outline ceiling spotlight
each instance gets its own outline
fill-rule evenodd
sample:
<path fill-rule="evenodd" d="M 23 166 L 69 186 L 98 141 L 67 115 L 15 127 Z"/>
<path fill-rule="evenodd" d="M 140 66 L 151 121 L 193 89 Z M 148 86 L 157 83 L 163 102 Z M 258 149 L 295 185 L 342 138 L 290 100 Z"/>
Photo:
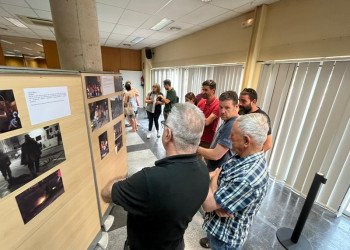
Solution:
<path fill-rule="evenodd" d="M 131 47 L 131 44 L 124 43 L 123 45 L 129 47 Z"/>
<path fill-rule="evenodd" d="M 180 29 L 182 28 L 178 27 L 173 26 L 173 27 L 168 28 L 173 31 L 177 31 L 182 30 Z"/>
<path fill-rule="evenodd" d="M 253 24 L 254 19 L 252 18 L 250 18 L 242 22 L 241 26 L 244 28 L 249 27 Z"/>

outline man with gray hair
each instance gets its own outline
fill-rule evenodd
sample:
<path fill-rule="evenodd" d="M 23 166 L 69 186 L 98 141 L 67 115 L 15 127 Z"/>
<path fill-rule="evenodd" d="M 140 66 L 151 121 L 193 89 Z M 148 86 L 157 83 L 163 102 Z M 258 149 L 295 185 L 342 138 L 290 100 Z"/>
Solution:
<path fill-rule="evenodd" d="M 156 161 L 155 167 L 145 168 L 124 180 L 117 179 L 111 181 L 102 189 L 101 196 L 105 202 L 112 202 L 123 207 L 128 212 L 127 223 L 127 240 L 125 245 L 126 249 L 184 249 L 184 243 L 183 236 L 188 224 L 208 195 L 209 183 L 209 175 L 206 165 L 195 156 L 204 129 L 205 119 L 202 111 L 192 104 L 175 104 L 166 121 L 162 122 L 163 128 L 162 142 L 166 151 L 166 158 Z"/>
<path fill-rule="evenodd" d="M 254 217 L 260 207 L 267 190 L 268 176 L 263 148 L 267 136 L 267 132 L 269 128 L 266 117 L 262 114 L 248 114 L 237 118 L 232 128 L 232 132 L 230 138 L 232 141 L 232 150 L 237 153 L 220 168 L 211 173 L 211 181 L 208 196 L 203 204 L 203 208 L 206 212 L 205 221 L 202 227 L 207 233 L 211 249 L 241 249 L 247 238 L 248 232 Z"/>

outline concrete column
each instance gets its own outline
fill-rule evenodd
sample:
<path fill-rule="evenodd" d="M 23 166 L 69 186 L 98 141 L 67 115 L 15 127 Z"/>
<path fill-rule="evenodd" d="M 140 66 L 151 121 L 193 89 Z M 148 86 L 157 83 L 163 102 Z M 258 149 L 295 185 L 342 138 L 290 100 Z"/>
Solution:
<path fill-rule="evenodd" d="M 102 65 L 101 50 L 99 42 L 99 35 L 97 17 L 96 4 L 95 0 L 50 0 L 51 9 L 54 26 L 57 45 L 61 69 L 69 70 L 90 71 L 103 71 Z"/>
<path fill-rule="evenodd" d="M 254 70 L 260 70 L 260 67 L 256 67 L 257 59 L 259 55 L 264 27 L 266 17 L 267 13 L 267 5 L 261 5 L 263 6 L 258 6 L 255 10 L 254 20 L 251 38 L 249 48 L 248 54 L 245 66 L 244 76 L 243 80 L 242 89 L 249 87 L 253 87 L 256 89 L 256 83 L 253 83 L 254 79 L 254 75 L 256 76 L 257 72 Z"/>

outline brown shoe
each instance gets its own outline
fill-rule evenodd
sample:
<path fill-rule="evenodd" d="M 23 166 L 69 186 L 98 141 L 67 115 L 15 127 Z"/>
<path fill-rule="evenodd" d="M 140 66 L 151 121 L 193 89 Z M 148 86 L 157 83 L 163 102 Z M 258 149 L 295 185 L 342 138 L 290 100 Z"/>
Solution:
<path fill-rule="evenodd" d="M 209 241 L 207 237 L 200 239 L 199 244 L 200 242 L 200 245 L 204 248 L 210 248 L 210 246 Z"/>

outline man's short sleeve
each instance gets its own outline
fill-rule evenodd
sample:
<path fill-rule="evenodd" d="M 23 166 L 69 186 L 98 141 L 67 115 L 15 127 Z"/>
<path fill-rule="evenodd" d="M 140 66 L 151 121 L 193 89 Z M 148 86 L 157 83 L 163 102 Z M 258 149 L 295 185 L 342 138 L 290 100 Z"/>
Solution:
<path fill-rule="evenodd" d="M 221 117 L 220 116 L 219 105 L 219 101 L 220 100 L 216 99 L 214 104 L 213 104 L 214 106 L 212 112 L 212 113 L 216 115 L 217 118 Z"/>
<path fill-rule="evenodd" d="M 149 199 L 149 195 L 148 190 L 145 169 L 138 172 L 131 177 L 119 182 L 115 183 L 112 188 L 112 199 L 114 203 L 123 207 L 127 211 L 133 214 L 145 216 L 148 215 L 151 209 L 151 203 Z"/>
<path fill-rule="evenodd" d="M 220 137 L 218 139 L 218 143 L 221 145 L 230 149 L 232 148 L 232 140 L 228 138 L 231 134 L 232 127 L 235 120 L 237 118 L 231 118 L 234 119 L 233 121 L 229 121 L 227 124 L 223 125 L 223 127 L 221 131 L 220 132 Z"/>
<path fill-rule="evenodd" d="M 172 91 L 169 92 L 167 97 L 168 101 L 169 99 L 171 103 L 174 104 L 177 102 L 176 92 L 173 88 Z"/>
<path fill-rule="evenodd" d="M 234 213 L 243 209 L 255 200 L 254 190 L 252 188 L 247 182 L 243 181 L 244 182 L 234 182 L 229 185 L 225 185 L 221 187 L 214 193 L 214 197 L 217 203 L 230 214 L 234 214 Z"/>

